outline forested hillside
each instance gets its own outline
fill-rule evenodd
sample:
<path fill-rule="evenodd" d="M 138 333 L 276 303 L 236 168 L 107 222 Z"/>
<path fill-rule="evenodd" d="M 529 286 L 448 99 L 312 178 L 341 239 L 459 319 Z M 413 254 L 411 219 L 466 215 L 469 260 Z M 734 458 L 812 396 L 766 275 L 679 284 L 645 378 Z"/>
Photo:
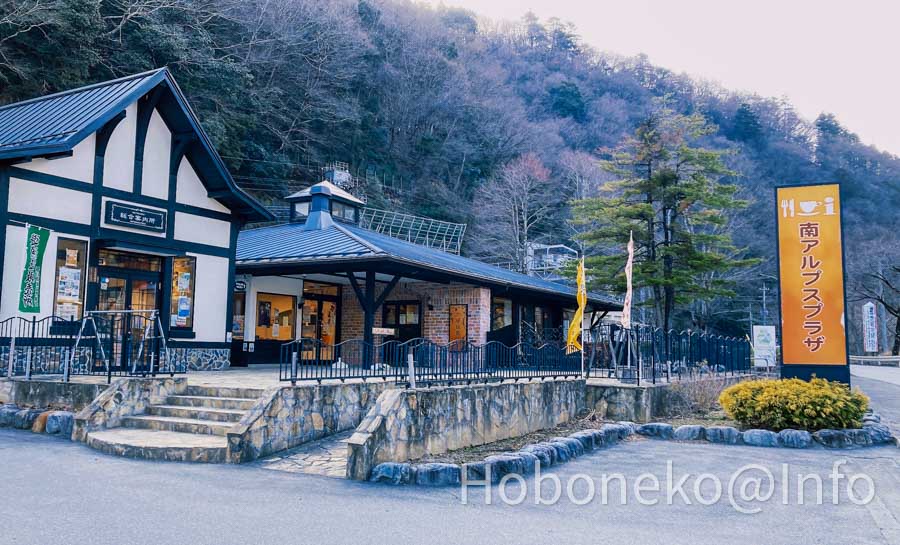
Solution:
<path fill-rule="evenodd" d="M 597 164 L 661 104 L 682 114 L 701 114 L 718 129 L 702 138 L 704 147 L 729 151 L 725 158 L 741 198 L 752 201 L 729 221 L 732 234 L 744 257 L 761 257 L 763 262 L 736 275 L 738 298 L 717 302 L 712 327 L 732 334 L 746 330 L 749 310 L 759 322 L 762 282 L 775 274 L 772 189 L 777 184 L 838 181 L 843 187 L 851 300 L 866 289 L 884 294 L 884 284 L 868 275 L 900 263 L 900 159 L 862 144 L 827 113 L 813 122 L 802 119 L 785 100 L 736 93 L 650 64 L 645 57 L 625 58 L 601 53 L 582 43 L 571 24 L 532 18 L 506 23 L 484 21 L 465 11 L 383 0 L 0 0 L 0 104 L 163 66 L 171 68 L 240 184 L 269 202 L 315 180 L 321 163 L 344 160 L 361 178 L 368 174 L 370 202 L 471 225 L 465 248 L 468 253 L 505 261 L 510 257 L 500 244 L 481 245 L 479 233 L 496 231 L 503 206 L 483 206 L 485 183 L 528 165 L 535 178 L 543 208 L 530 227 L 529 240 L 575 244 L 568 220 L 570 200 L 592 195 L 609 176 Z M 769 321 L 774 321 L 776 301 L 768 291 Z"/>

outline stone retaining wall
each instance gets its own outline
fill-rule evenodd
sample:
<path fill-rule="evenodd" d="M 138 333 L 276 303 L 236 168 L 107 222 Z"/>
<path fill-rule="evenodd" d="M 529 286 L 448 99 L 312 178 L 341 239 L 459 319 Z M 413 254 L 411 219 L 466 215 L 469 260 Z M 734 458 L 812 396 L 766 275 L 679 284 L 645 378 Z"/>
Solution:
<path fill-rule="evenodd" d="M 42 407 L 64 407 L 71 410 L 77 411 L 87 406 L 107 388 L 106 384 L 66 383 L 55 381 L 50 381 L 15 379 L 0 379 L 0 403 L 14 403 L 21 406 Z"/>
<path fill-rule="evenodd" d="M 373 467 L 384 462 L 403 462 L 466 447 L 484 444 L 556 426 L 575 418 L 584 408 L 585 380 L 557 380 L 540 382 L 512 383 L 405 390 L 390 390 L 382 393 L 348 442 L 348 478 L 367 480 Z"/>
<path fill-rule="evenodd" d="M 589 383 L 586 388 L 585 408 L 590 411 L 595 411 L 604 419 L 616 421 L 626 421 L 647 422 L 655 418 L 670 416 L 673 410 L 680 402 L 680 397 L 687 395 L 702 395 L 718 397 L 718 393 L 731 385 L 749 378 L 738 376 L 714 377 L 682 382 L 676 382 L 653 385 L 641 385 Z M 688 392 L 687 389 L 694 389 L 695 393 Z"/>
<path fill-rule="evenodd" d="M 144 413 L 149 405 L 164 403 L 167 397 L 183 393 L 188 387 L 187 377 L 165 378 L 117 378 L 89 405 L 76 414 L 72 440 L 85 442 L 88 432 L 119 426 L 123 417 Z"/>
<path fill-rule="evenodd" d="M 381 382 L 310 386 L 284 387 L 275 387 L 268 389 L 255 405 L 228 434 L 228 446 L 227 461 L 231 463 L 243 463 L 323 437 L 355 428 L 374 405 L 380 394 L 394 385 Z"/>

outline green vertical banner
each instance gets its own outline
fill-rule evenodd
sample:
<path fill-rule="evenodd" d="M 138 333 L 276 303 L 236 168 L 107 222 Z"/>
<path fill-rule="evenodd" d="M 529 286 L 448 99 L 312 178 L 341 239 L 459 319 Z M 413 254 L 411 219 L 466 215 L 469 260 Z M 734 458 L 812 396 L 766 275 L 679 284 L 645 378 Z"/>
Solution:
<path fill-rule="evenodd" d="M 28 224 L 26 235 L 25 260 L 19 298 L 19 311 L 25 313 L 40 313 L 40 299 L 42 268 L 43 257 L 46 248 L 50 233 L 48 229 Z"/>

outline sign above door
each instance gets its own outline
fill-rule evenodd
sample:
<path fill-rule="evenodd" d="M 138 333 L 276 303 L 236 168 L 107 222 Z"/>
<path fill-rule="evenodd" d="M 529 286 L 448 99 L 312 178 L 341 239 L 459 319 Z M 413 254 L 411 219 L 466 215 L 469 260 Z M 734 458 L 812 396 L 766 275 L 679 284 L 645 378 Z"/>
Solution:
<path fill-rule="evenodd" d="M 105 206 L 105 221 L 109 224 L 133 228 L 158 233 L 165 233 L 167 221 L 167 211 L 143 207 L 115 201 L 106 201 Z"/>

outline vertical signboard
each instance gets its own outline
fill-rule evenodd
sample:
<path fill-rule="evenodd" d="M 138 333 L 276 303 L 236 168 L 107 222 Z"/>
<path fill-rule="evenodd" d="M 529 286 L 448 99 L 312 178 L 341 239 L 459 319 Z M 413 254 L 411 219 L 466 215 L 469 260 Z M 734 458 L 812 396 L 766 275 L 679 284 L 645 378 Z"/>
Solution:
<path fill-rule="evenodd" d="M 871 353 L 878 353 L 878 336 L 877 315 L 876 306 L 872 301 L 865 303 L 862 307 L 863 335 L 864 352 Z"/>
<path fill-rule="evenodd" d="M 778 250 L 781 314 L 782 356 L 782 376 L 807 379 L 813 376 L 849 383 L 849 374 L 845 314 L 844 270 L 839 186 L 835 184 L 776 187 L 776 208 L 778 231 Z"/>
<path fill-rule="evenodd" d="M 754 362 L 754 367 L 771 368 L 776 366 L 777 349 L 776 332 L 775 326 L 761 325 L 752 325 L 753 340 Z"/>

